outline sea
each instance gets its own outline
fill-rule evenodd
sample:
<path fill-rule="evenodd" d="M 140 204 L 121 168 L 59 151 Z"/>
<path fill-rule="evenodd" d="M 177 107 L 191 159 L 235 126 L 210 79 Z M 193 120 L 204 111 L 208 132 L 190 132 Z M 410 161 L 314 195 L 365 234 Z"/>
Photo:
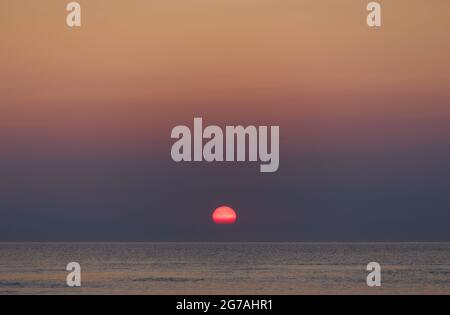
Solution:
<path fill-rule="evenodd" d="M 116 294 L 223 295 L 256 294 L 260 295 L 337 294 L 450 294 L 450 243 L 0 243 L 0 294 L 99 294 L 103 295 Z M 77 262 L 81 267 L 81 287 L 68 287 L 66 280 L 69 273 L 66 268 L 70 262 Z M 369 287 L 366 280 L 369 273 L 367 266 L 371 261 L 380 264 L 380 286 Z"/>

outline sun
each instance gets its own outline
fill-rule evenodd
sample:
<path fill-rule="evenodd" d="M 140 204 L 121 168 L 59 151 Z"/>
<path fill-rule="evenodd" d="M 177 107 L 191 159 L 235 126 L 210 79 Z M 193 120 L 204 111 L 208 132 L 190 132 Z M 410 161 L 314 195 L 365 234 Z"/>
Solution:
<path fill-rule="evenodd" d="M 225 206 L 221 206 L 214 210 L 214 211 L 212 215 L 212 218 L 215 224 L 233 224 L 236 222 L 237 216 L 236 212 L 231 207 Z"/>

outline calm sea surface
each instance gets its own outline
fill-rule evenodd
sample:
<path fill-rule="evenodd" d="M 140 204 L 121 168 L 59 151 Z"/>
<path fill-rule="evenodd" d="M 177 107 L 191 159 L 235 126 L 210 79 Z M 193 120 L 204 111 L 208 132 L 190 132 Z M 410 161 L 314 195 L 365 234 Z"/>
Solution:
<path fill-rule="evenodd" d="M 450 243 L 0 243 L 0 294 L 437 294 L 450 294 Z M 70 288 L 66 286 L 66 265 L 73 261 L 80 263 L 82 270 L 82 288 Z M 372 261 L 380 263 L 382 268 L 382 287 L 370 288 L 366 286 L 366 265 Z"/>

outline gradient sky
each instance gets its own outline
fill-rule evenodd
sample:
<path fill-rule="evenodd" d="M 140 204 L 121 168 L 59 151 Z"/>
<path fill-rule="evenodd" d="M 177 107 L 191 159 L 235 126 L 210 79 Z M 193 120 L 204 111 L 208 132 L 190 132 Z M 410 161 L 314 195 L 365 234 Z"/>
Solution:
<path fill-rule="evenodd" d="M 67 1 L 0 0 L 0 241 L 433 241 L 450 241 L 450 2 L 446 0 L 407 0 L 383 1 L 382 29 L 369 29 L 366 24 L 366 1 L 354 0 L 147 0 L 82 0 L 82 28 L 72 30 L 65 25 Z M 275 173 L 259 173 L 259 163 L 174 163 L 170 156 L 170 130 L 178 124 L 192 125 L 194 117 L 203 117 L 204 124 L 231 125 L 280 125 L 280 170 Z M 210 216 L 215 207 L 226 203 L 235 208 L 240 218 L 234 226 L 213 226 Z"/>

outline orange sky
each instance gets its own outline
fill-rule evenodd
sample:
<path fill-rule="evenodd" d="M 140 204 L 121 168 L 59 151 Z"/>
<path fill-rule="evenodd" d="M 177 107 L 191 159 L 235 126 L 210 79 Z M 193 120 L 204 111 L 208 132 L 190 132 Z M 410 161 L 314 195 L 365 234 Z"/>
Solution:
<path fill-rule="evenodd" d="M 366 23 L 366 0 L 82 0 L 82 29 L 71 29 L 66 26 L 66 0 L 0 0 L 0 240 L 110 240 L 230 240 L 203 227 L 211 225 L 211 210 L 224 203 L 238 211 L 240 226 L 232 240 L 411 241 L 449 240 L 450 133 L 450 0 L 383 0 L 382 29 L 369 29 Z M 280 168 L 276 173 L 261 174 L 256 163 L 175 163 L 170 157 L 172 127 L 183 124 L 192 126 L 194 117 L 202 117 L 204 125 L 280 125 Z"/>
<path fill-rule="evenodd" d="M 65 24 L 65 1 L 3 0 L 0 4 L 0 36 L 2 43 L 0 54 L 0 112 L 3 118 L 2 129 L 10 134 L 56 132 L 88 137 L 95 131 L 116 139 L 122 133 L 145 134 L 166 134 L 166 125 L 190 121 L 195 115 L 232 123 L 236 121 L 285 123 L 293 129 L 297 124 L 314 125 L 320 129 L 329 128 L 337 117 L 343 117 L 339 125 L 384 114 L 401 119 L 404 115 L 432 115 L 440 118 L 450 114 L 448 109 L 450 78 L 450 21 L 448 17 L 450 2 L 410 0 L 383 1 L 382 30 L 370 30 L 365 23 L 365 1 L 268 0 L 118 1 L 82 1 L 82 29 L 69 29 Z"/>

